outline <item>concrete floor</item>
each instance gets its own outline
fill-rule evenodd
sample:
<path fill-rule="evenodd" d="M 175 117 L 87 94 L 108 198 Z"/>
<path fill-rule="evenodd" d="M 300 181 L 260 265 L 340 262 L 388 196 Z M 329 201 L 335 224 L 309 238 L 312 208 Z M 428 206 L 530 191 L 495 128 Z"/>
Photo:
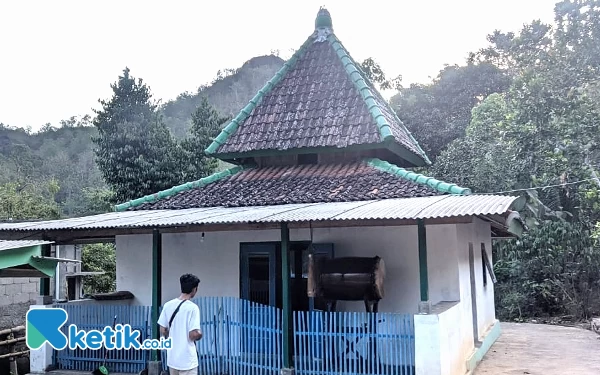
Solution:
<path fill-rule="evenodd" d="M 530 374 L 535 375 L 562 375 L 566 374 L 591 375 L 600 375 L 600 336 L 592 331 L 576 328 L 539 324 L 501 323 L 502 333 L 475 370 L 473 375 L 489 375 L 493 374 L 514 375 Z"/>
<path fill-rule="evenodd" d="M 502 333 L 475 370 L 473 375 L 563 375 L 567 374 L 588 375 L 600 375 L 600 335 L 588 330 L 577 328 L 538 324 L 501 323 Z M 59 371 L 46 372 L 47 375 L 89 375 L 89 372 Z M 109 375 L 119 375 L 115 373 Z"/>

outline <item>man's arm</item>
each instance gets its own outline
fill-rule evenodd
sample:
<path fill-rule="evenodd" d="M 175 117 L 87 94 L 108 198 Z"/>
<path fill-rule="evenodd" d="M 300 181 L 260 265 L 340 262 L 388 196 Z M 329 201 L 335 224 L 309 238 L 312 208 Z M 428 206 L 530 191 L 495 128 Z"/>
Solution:
<path fill-rule="evenodd" d="M 191 341 L 195 341 L 200 340 L 203 336 L 200 327 L 200 318 L 199 307 L 195 306 L 190 315 L 189 321 L 188 322 L 189 332 L 188 336 Z"/>
<path fill-rule="evenodd" d="M 167 329 L 168 323 L 167 318 L 165 313 L 165 309 L 163 309 L 160 315 L 158 320 L 158 324 L 160 327 L 160 333 L 162 337 L 168 338 L 169 332 L 168 327 Z"/>
<path fill-rule="evenodd" d="M 160 331 L 161 337 L 163 337 L 168 338 L 169 332 L 170 331 L 166 328 L 162 326 L 160 326 Z"/>

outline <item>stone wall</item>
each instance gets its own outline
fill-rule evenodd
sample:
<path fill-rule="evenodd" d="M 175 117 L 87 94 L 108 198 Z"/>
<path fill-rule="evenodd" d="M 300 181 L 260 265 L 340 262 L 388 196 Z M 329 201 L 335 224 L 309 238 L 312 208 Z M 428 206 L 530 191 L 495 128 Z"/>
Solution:
<path fill-rule="evenodd" d="M 40 278 L 0 278 L 0 306 L 4 306 L 14 304 L 25 303 L 31 301 L 35 301 L 39 295 L 40 289 Z"/>
<path fill-rule="evenodd" d="M 40 278 L 0 278 L 0 330 L 14 327 L 25 324 L 25 318 L 31 304 L 35 304 L 40 290 Z M 0 355 L 6 353 L 8 346 L 0 347 Z M 0 374 L 3 373 L 1 368 L 3 364 L 0 364 Z"/>

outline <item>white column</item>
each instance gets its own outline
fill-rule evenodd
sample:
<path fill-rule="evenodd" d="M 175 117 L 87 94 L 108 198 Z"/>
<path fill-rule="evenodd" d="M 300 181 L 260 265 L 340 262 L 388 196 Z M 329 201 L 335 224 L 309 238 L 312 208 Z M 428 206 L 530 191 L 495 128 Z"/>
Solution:
<path fill-rule="evenodd" d="M 436 314 L 416 314 L 414 317 L 415 341 L 415 371 L 416 375 L 440 375 L 443 373 L 441 359 L 442 355 L 441 351 L 440 332 L 440 327 L 439 316 Z"/>
<path fill-rule="evenodd" d="M 46 373 L 46 368 L 52 364 L 52 358 L 53 350 L 51 346 L 46 342 L 43 346 L 36 350 L 30 350 L 30 374 L 39 374 Z M 37 309 L 51 307 L 46 305 L 31 305 L 29 309 Z"/>

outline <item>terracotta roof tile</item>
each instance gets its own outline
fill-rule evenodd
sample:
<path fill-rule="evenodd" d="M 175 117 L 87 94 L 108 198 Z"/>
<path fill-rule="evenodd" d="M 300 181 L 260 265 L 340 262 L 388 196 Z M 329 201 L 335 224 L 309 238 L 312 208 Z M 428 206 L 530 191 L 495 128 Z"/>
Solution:
<path fill-rule="evenodd" d="M 218 206 L 243 206 L 270 205 L 298 203 L 333 202 L 442 195 L 442 193 L 429 186 L 411 181 L 394 174 L 377 169 L 365 162 L 322 165 L 303 165 L 259 168 L 245 170 L 198 188 L 181 192 L 172 196 L 153 202 L 148 202 L 129 209 L 139 210 L 162 209 L 179 209 Z"/>

